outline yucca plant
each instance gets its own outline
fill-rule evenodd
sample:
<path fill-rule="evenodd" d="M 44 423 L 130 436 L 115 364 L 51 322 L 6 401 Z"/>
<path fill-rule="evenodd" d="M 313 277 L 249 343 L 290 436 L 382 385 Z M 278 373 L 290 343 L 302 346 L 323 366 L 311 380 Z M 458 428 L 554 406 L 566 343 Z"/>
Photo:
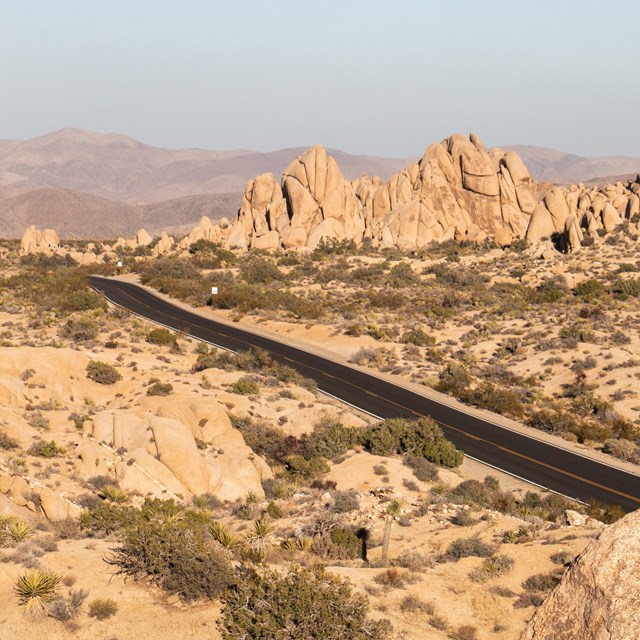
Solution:
<path fill-rule="evenodd" d="M 297 551 L 308 551 L 312 548 L 313 544 L 313 538 L 298 536 L 294 538 L 289 538 L 281 542 L 281 546 L 284 550 L 292 552 Z"/>
<path fill-rule="evenodd" d="M 241 539 L 227 528 L 224 524 L 218 521 L 215 521 L 210 523 L 208 528 L 212 538 L 225 548 L 231 550 L 237 547 L 241 544 Z"/>
<path fill-rule="evenodd" d="M 297 537 L 295 541 L 296 546 L 299 550 L 307 552 L 311 550 L 313 545 L 313 539 L 309 537 Z"/>
<path fill-rule="evenodd" d="M 297 550 L 296 539 L 292 538 L 287 538 L 281 542 L 281 547 L 285 550 L 291 552 L 293 552 Z"/>
<path fill-rule="evenodd" d="M 22 520 L 16 520 L 6 525 L 5 529 L 7 537 L 13 542 L 18 543 L 32 537 L 33 533 L 32 527 Z"/>
<path fill-rule="evenodd" d="M 274 528 L 272 524 L 266 518 L 262 517 L 254 521 L 253 530 L 246 534 L 246 540 L 250 547 L 253 553 L 262 558 L 266 551 L 268 544 L 268 538 L 272 535 Z"/>
<path fill-rule="evenodd" d="M 129 494 L 125 491 L 114 485 L 107 485 L 102 488 L 99 495 L 104 499 L 111 502 L 118 504 L 122 504 L 128 502 L 130 498 Z"/>
<path fill-rule="evenodd" d="M 19 605 L 24 605 L 27 609 L 36 612 L 44 612 L 46 603 L 56 596 L 57 590 L 62 578 L 62 576 L 53 572 L 40 570 L 28 571 L 17 579 L 14 589 L 19 601 Z"/>

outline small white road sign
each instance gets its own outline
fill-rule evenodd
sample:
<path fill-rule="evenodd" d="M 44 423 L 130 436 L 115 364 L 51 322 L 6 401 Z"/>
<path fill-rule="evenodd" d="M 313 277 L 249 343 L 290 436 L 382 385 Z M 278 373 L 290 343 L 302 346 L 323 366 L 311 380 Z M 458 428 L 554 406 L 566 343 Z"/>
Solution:
<path fill-rule="evenodd" d="M 211 294 L 213 295 L 217 295 L 218 293 L 218 287 L 215 287 L 215 286 L 211 288 Z"/>

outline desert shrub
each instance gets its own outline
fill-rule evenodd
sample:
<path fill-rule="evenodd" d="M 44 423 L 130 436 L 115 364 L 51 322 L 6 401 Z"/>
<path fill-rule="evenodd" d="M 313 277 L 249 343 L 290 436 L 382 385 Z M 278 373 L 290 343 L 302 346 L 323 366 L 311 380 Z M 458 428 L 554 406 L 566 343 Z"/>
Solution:
<path fill-rule="evenodd" d="M 231 385 L 231 390 L 235 393 L 241 395 L 254 395 L 258 394 L 260 390 L 260 386 L 253 377 L 249 376 L 244 376 L 238 380 Z"/>
<path fill-rule="evenodd" d="M 365 557 L 365 536 L 359 536 L 357 532 L 350 528 L 342 527 L 337 526 L 331 529 L 329 536 L 332 543 L 344 550 L 343 557 L 352 558 Z"/>
<path fill-rule="evenodd" d="M 347 490 L 345 491 L 336 491 L 333 495 L 332 511 L 336 513 L 347 513 L 355 510 L 359 508 L 359 501 L 358 496 L 355 490 Z"/>
<path fill-rule="evenodd" d="M 421 329 L 417 328 L 408 331 L 403 334 L 400 340 L 401 343 L 406 344 L 412 344 L 418 346 L 431 346 L 435 345 L 435 339 Z"/>
<path fill-rule="evenodd" d="M 640 463 L 640 446 L 629 440 L 611 438 L 611 439 L 606 440 L 603 446 L 603 452 L 607 453 L 619 459 L 635 463 Z M 0 436 L 0 448 L 2 448 L 1 439 L 1 433 Z"/>
<path fill-rule="evenodd" d="M 154 286 L 160 281 L 165 280 L 181 280 L 185 281 L 202 279 L 202 275 L 191 260 L 174 257 L 159 257 L 155 259 L 138 263 L 138 267 L 142 283 Z"/>
<path fill-rule="evenodd" d="M 485 484 L 476 480 L 470 479 L 462 482 L 450 491 L 448 495 L 449 500 L 455 503 L 479 507 L 488 507 L 491 502 L 491 498 L 492 490 Z"/>
<path fill-rule="evenodd" d="M 438 378 L 438 382 L 435 388 L 437 391 L 457 397 L 459 397 L 467 392 L 472 383 L 472 377 L 463 366 L 455 363 L 448 363 L 440 373 Z"/>
<path fill-rule="evenodd" d="M 349 582 L 320 570 L 310 570 L 294 567 L 285 574 L 269 571 L 262 573 L 245 569 L 241 580 L 223 595 L 223 612 L 218 624 L 223 640 L 235 640 L 239 638 L 251 638 L 255 640 L 271 640 L 278 637 L 286 637 L 291 640 L 305 640 L 316 638 L 326 640 L 382 640 L 388 637 L 389 625 L 381 621 L 367 620 L 368 602 L 364 595 L 353 594 Z"/>
<path fill-rule="evenodd" d="M 225 555 L 207 534 L 204 527 L 189 526 L 187 522 L 179 518 L 155 518 L 150 520 L 143 520 L 124 532 L 120 546 L 114 549 L 107 562 L 117 568 L 118 573 L 135 578 L 147 577 L 151 581 L 170 593 L 178 595 L 183 601 L 188 602 L 204 598 L 214 599 L 234 582 L 233 569 Z"/>
<path fill-rule="evenodd" d="M 116 614 L 118 610 L 118 605 L 115 600 L 107 598 L 94 599 L 89 605 L 88 615 L 99 620 L 104 620 Z"/>
<path fill-rule="evenodd" d="M 95 291 L 85 287 L 78 290 L 69 292 L 66 299 L 65 308 L 68 311 L 89 311 L 102 310 L 107 308 L 107 304 L 103 296 Z"/>
<path fill-rule="evenodd" d="M 315 261 L 322 260 L 329 256 L 342 255 L 351 255 L 355 253 L 357 248 L 355 242 L 350 239 L 339 240 L 335 238 L 322 238 L 311 254 L 311 259 Z"/>
<path fill-rule="evenodd" d="M 477 640 L 478 636 L 477 628 L 471 625 L 461 625 L 452 633 L 450 635 L 451 640 Z"/>
<path fill-rule="evenodd" d="M 277 281 L 283 280 L 285 276 L 272 261 L 261 257 L 250 257 L 244 260 L 240 267 L 240 273 L 243 279 L 249 284 L 258 284 L 262 285 Z"/>
<path fill-rule="evenodd" d="M 114 503 L 108 502 L 102 502 L 92 508 L 82 512 L 79 519 L 81 529 L 87 536 L 105 536 L 136 524 L 140 517 L 140 513 L 135 508 Z"/>
<path fill-rule="evenodd" d="M 77 614 L 80 607 L 89 595 L 87 590 L 80 589 L 71 591 L 68 598 L 61 596 L 55 597 L 46 607 L 46 611 L 47 615 L 63 622 L 68 622 Z M 67 577 L 63 580 L 67 585 Z"/>
<path fill-rule="evenodd" d="M 562 345 L 566 348 L 575 348 L 578 342 L 592 343 L 596 343 L 596 337 L 592 330 L 588 325 L 581 322 L 578 322 L 560 329 L 558 336 Z"/>
<path fill-rule="evenodd" d="M 576 556 L 576 554 L 572 552 L 563 550 L 551 554 L 550 559 L 554 564 L 558 564 L 564 566 L 572 563 Z"/>
<path fill-rule="evenodd" d="M 273 519 L 278 519 L 282 518 L 284 514 L 282 509 L 277 503 L 272 500 L 268 504 L 266 509 L 266 513 Z"/>
<path fill-rule="evenodd" d="M 0 429 L 0 450 L 8 450 L 15 449 L 19 447 L 19 442 L 15 439 L 9 436 L 6 431 Z"/>
<path fill-rule="evenodd" d="M 288 455 L 285 460 L 285 466 L 288 473 L 294 478 L 299 478 L 306 481 L 310 481 L 324 474 L 328 473 L 330 469 L 325 459 L 320 456 L 314 456 L 310 458 L 306 458 L 301 455 Z"/>
<path fill-rule="evenodd" d="M 385 420 L 363 431 L 361 440 L 364 447 L 373 454 L 386 456 L 396 453 L 420 456 L 436 464 L 448 467 L 458 467 L 462 462 L 464 454 L 449 441 L 445 439 L 439 426 L 430 418 L 422 418 L 415 420 L 403 418 L 392 418 Z"/>
<path fill-rule="evenodd" d="M 308 436 L 304 436 L 303 438 L 309 451 L 316 455 L 331 459 L 344 454 L 360 441 L 361 429 L 350 427 L 346 427 L 339 422 L 328 418 L 323 418 L 314 425 L 312 433 Z"/>
<path fill-rule="evenodd" d="M 588 515 L 605 523 L 606 524 L 611 524 L 624 517 L 625 512 L 620 505 L 612 505 L 603 503 L 596 500 L 592 499 L 589 504 L 587 511 Z"/>
<path fill-rule="evenodd" d="M 407 466 L 412 469 L 414 476 L 419 480 L 425 482 L 437 481 L 438 477 L 438 470 L 435 464 L 423 457 L 412 455 L 405 455 L 402 462 Z"/>
<path fill-rule="evenodd" d="M 502 388 L 488 381 L 484 381 L 474 389 L 467 389 L 458 393 L 457 397 L 463 402 L 503 415 L 509 415 L 518 418 L 524 416 L 524 408 L 521 401 L 521 395 L 517 390 Z"/>
<path fill-rule="evenodd" d="M 122 377 L 115 367 L 109 364 L 100 361 L 90 360 L 86 369 L 87 377 L 97 383 L 107 385 L 115 384 L 117 382 L 122 379 Z"/>
<path fill-rule="evenodd" d="M 523 588 L 527 591 L 540 593 L 549 591 L 555 587 L 560 581 L 560 576 L 555 573 L 541 573 L 530 576 L 522 584 Z"/>
<path fill-rule="evenodd" d="M 87 484 L 95 489 L 100 490 L 107 486 L 112 485 L 118 486 L 117 480 L 108 475 L 99 475 L 97 476 L 92 476 L 87 480 Z"/>
<path fill-rule="evenodd" d="M 477 519 L 472 516 L 471 510 L 467 509 L 459 509 L 454 515 L 451 519 L 452 523 L 459 526 L 472 526 L 477 523 Z"/>
<path fill-rule="evenodd" d="M 38 430 L 43 431 L 48 431 L 50 427 L 50 422 L 48 418 L 39 411 L 32 411 L 24 416 L 28 424 Z"/>
<path fill-rule="evenodd" d="M 152 344 L 161 345 L 174 345 L 177 341 L 177 336 L 171 331 L 162 327 L 152 329 L 147 335 L 146 341 Z"/>
<path fill-rule="evenodd" d="M 170 395 L 173 391 L 173 385 L 170 383 L 163 383 L 159 381 L 155 381 L 147 388 L 146 395 L 149 396 L 165 396 Z"/>
<path fill-rule="evenodd" d="M 389 588 L 396 588 L 403 587 L 406 581 L 407 574 L 401 571 L 396 567 L 390 567 L 374 576 L 374 582 Z"/>
<path fill-rule="evenodd" d="M 49 458 L 61 455 L 65 453 L 66 449 L 58 446 L 56 442 L 52 440 L 53 441 L 35 441 L 30 447 L 27 452 L 29 455 L 47 458 Z"/>
<path fill-rule="evenodd" d="M 196 362 L 193 366 L 193 371 L 198 372 L 210 368 L 233 369 L 253 373 L 259 373 L 265 376 L 272 376 L 282 383 L 296 384 L 312 390 L 316 387 L 315 382 L 302 376 L 299 372 L 291 367 L 279 363 L 272 358 L 269 353 L 261 349 L 251 349 L 247 351 L 239 351 L 238 353 L 222 352 L 207 349 L 200 352 Z"/>
<path fill-rule="evenodd" d="M 462 558 L 473 556 L 488 558 L 494 553 L 495 547 L 492 545 L 483 541 L 476 535 L 466 538 L 458 538 L 451 543 L 444 554 L 439 559 L 444 562 L 449 561 L 456 561 Z"/>
<path fill-rule="evenodd" d="M 640 297 L 640 279 L 629 279 L 627 280 L 616 280 L 610 285 L 609 290 L 615 297 L 624 300 L 630 297 Z"/>
<path fill-rule="evenodd" d="M 436 611 L 432 603 L 424 601 L 418 596 L 411 594 L 407 594 L 402 600 L 400 604 L 400 611 L 407 613 L 420 613 L 428 615 L 431 615 Z"/>
<path fill-rule="evenodd" d="M 473 570 L 468 576 L 475 582 L 483 582 L 488 579 L 502 576 L 510 572 L 514 564 L 514 559 L 505 555 L 494 555 L 489 558 L 486 558 L 479 567 Z"/>
<path fill-rule="evenodd" d="M 60 336 L 64 339 L 71 340 L 77 343 L 87 342 L 96 339 L 98 335 L 98 324 L 93 318 L 86 316 L 71 317 L 61 327 L 59 331 Z"/>
<path fill-rule="evenodd" d="M 600 282 L 594 279 L 588 279 L 579 283 L 574 287 L 573 292 L 574 296 L 585 302 L 594 302 L 606 295 L 606 290 L 604 285 Z"/>

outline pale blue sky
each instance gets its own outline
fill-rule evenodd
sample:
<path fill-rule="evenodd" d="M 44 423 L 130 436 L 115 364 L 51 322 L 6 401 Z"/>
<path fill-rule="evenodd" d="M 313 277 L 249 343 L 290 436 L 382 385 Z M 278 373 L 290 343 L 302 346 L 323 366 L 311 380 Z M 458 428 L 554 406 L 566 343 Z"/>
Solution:
<path fill-rule="evenodd" d="M 489 145 L 518 143 L 548 146 L 587 155 L 640 155 L 639 105 L 640 3 L 634 0 L 540 0 L 528 2 L 501 0 L 341 0 L 292 1 L 210 0 L 0 0 L 0 138 L 26 138 L 64 127 L 124 133 L 150 144 L 169 147 L 242 148 L 265 150 L 319 143 L 351 152 L 403 157 L 420 155 L 427 145 L 452 133 L 474 131 Z"/>

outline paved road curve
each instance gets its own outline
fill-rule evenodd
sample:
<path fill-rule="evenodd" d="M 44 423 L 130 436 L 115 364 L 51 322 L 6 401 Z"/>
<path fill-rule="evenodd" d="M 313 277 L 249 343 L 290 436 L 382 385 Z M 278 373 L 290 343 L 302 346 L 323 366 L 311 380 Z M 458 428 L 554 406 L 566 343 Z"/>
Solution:
<path fill-rule="evenodd" d="M 253 347 L 267 350 L 275 360 L 288 364 L 317 382 L 319 389 L 377 416 L 385 417 L 430 415 L 440 424 L 446 436 L 468 455 L 508 472 L 568 496 L 587 501 L 593 498 L 609 504 L 620 504 L 627 512 L 640 507 L 640 477 L 479 418 L 377 377 L 277 341 L 205 318 L 168 302 L 135 284 L 98 277 L 90 277 L 91 285 L 114 303 L 150 320 L 232 350 L 246 350 Z"/>

